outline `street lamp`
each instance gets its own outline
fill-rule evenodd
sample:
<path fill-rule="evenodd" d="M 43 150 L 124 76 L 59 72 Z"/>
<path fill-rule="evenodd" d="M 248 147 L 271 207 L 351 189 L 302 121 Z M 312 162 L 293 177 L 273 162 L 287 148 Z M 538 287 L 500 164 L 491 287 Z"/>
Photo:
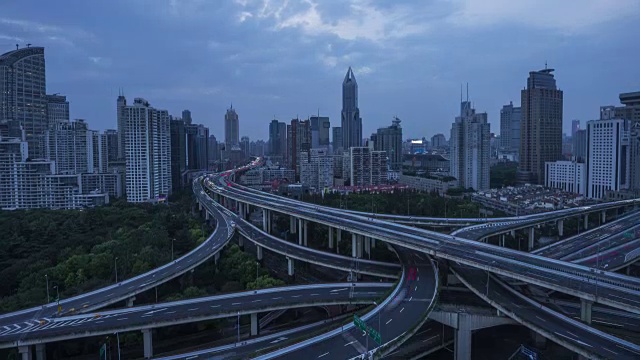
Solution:
<path fill-rule="evenodd" d="M 259 268 L 260 263 L 257 260 L 256 262 L 256 291 L 258 287 Z"/>
<path fill-rule="evenodd" d="M 60 304 L 59 306 L 60 299 L 59 292 L 59 288 L 56 284 L 54 287 L 55 290 L 56 288 L 57 300 L 57 311 L 59 315 L 60 309 Z"/>
<path fill-rule="evenodd" d="M 115 275 L 115 281 L 117 284 L 118 280 L 117 263 L 118 258 L 119 257 L 115 257 L 114 261 Z"/>
<path fill-rule="evenodd" d="M 171 259 L 173 262 L 174 258 L 174 243 L 176 239 L 174 238 L 173 237 L 171 244 Z"/>
<path fill-rule="evenodd" d="M 120 347 L 119 334 L 120 333 L 116 332 L 117 342 L 118 359 L 119 360 L 120 360 L 121 356 L 120 351 Z"/>
<path fill-rule="evenodd" d="M 47 303 L 50 303 L 49 288 L 48 276 L 49 275 L 45 274 L 46 283 L 47 297 Z"/>
<path fill-rule="evenodd" d="M 381 324 L 382 309 L 380 309 L 378 313 L 378 330 L 380 335 L 380 339 L 382 339 L 382 329 L 380 324 Z M 378 306 L 378 303 L 374 301 L 373 304 L 376 306 Z"/>

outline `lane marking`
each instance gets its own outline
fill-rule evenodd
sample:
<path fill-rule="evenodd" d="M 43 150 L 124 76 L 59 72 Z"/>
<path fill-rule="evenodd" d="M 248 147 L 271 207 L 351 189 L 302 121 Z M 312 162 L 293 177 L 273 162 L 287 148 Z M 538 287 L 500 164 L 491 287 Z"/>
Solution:
<path fill-rule="evenodd" d="M 198 308 L 190 308 L 192 309 L 188 309 L 188 311 L 194 311 L 200 309 Z"/>
<path fill-rule="evenodd" d="M 388 325 L 392 320 L 393 319 L 389 319 L 386 323 L 385 325 Z"/>
<path fill-rule="evenodd" d="M 405 308 L 403 307 L 400 311 L 401 314 Z"/>
<path fill-rule="evenodd" d="M 232 305 L 238 305 L 242 304 L 239 302 L 235 302 L 237 303 L 232 303 Z"/>
<path fill-rule="evenodd" d="M 319 356 L 317 357 L 320 358 L 321 358 L 329 354 L 329 352 L 327 352 L 323 354 Z"/>
<path fill-rule="evenodd" d="M 352 341 L 344 345 L 345 347 L 350 345 L 356 342 L 354 341 Z"/>

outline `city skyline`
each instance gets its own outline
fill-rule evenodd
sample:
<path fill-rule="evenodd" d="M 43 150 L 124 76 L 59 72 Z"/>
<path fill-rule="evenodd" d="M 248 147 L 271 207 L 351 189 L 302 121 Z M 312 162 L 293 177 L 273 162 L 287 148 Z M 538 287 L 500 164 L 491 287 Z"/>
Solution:
<path fill-rule="evenodd" d="M 64 94 L 70 102 L 70 118 L 84 118 L 96 129 L 116 128 L 116 114 L 112 105 L 120 87 L 128 98 L 143 97 L 176 115 L 186 108 L 192 110 L 194 119 L 211 129 L 211 133 L 222 139 L 224 111 L 232 100 L 244 120 L 240 135 L 262 140 L 268 137 L 266 123 L 275 117 L 286 122 L 298 114 L 302 119 L 319 111 L 334 124 L 340 124 L 340 82 L 348 66 L 353 66 L 359 83 L 359 106 L 363 123 L 363 135 L 386 125 L 396 113 L 402 119 L 406 137 L 429 137 L 437 133 L 447 133 L 450 117 L 456 114 L 459 83 L 470 82 L 473 106 L 488 112 L 488 119 L 497 134 L 500 108 L 511 101 L 518 107 L 519 91 L 526 85 L 523 80 L 530 69 L 541 68 L 546 60 L 553 67 L 565 93 L 565 119 L 597 120 L 599 105 L 617 104 L 617 93 L 634 91 L 633 81 L 640 73 L 627 59 L 608 55 L 623 50 L 628 54 L 632 30 L 640 27 L 629 20 L 639 11 L 637 3 L 624 1 L 607 7 L 607 17 L 597 10 L 607 2 L 593 0 L 577 11 L 577 21 L 562 21 L 561 15 L 564 4 L 557 5 L 545 21 L 514 24 L 506 14 L 514 17 L 530 8 L 530 3 L 496 8 L 494 2 L 487 3 L 484 10 L 461 2 L 438 9 L 436 5 L 413 5 L 441 11 L 448 30 L 445 34 L 435 34 L 425 29 L 438 23 L 434 20 L 426 21 L 424 27 L 401 29 L 382 16 L 382 11 L 403 16 L 407 24 L 418 26 L 421 22 L 409 13 L 407 3 L 398 3 L 384 8 L 360 1 L 362 6 L 315 4 L 311 6 L 290 2 L 277 16 L 272 4 L 263 10 L 259 1 L 229 2 L 215 5 L 187 2 L 176 8 L 163 1 L 153 7 L 121 2 L 99 2 L 91 5 L 91 11 L 100 11 L 105 16 L 90 22 L 72 14 L 84 12 L 86 4 L 76 3 L 71 11 L 44 4 L 34 7 L 27 2 L 0 5 L 0 44 L 3 53 L 29 43 L 46 48 L 48 92 Z M 349 27 L 345 16 L 335 14 L 344 6 L 346 16 L 366 12 L 379 15 L 354 21 L 373 31 L 365 32 L 358 27 Z M 151 62 L 138 43 L 143 40 L 165 54 Z M 279 55 L 293 47 L 303 52 L 307 49 L 320 49 L 293 61 Z M 119 22 L 140 24 L 135 30 L 125 26 L 120 30 L 106 25 L 117 13 Z M 433 52 L 454 39 L 459 46 L 449 47 L 441 56 Z M 180 17 L 191 20 L 189 26 L 177 26 Z M 469 61 L 467 50 L 482 54 Z M 563 132 L 570 134 L 570 121 L 564 121 Z M 473 19 L 464 25 L 456 16 Z M 225 27 L 224 36 L 215 31 L 217 26 Z M 498 42 L 490 41 L 498 34 L 505 37 Z M 260 48 L 263 43 L 274 44 L 268 49 Z M 247 39 L 246 45 L 238 43 L 239 38 Z M 470 27 L 474 27 L 474 36 L 468 36 Z M 314 31 L 311 21 L 320 22 Z M 511 29 L 508 35 L 503 35 L 505 27 Z M 380 23 L 386 26 L 370 28 Z"/>

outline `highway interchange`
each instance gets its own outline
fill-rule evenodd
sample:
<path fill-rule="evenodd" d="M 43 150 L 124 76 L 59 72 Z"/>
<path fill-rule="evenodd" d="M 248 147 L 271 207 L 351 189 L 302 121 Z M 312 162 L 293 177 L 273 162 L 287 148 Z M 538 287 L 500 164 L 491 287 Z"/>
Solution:
<path fill-rule="evenodd" d="M 486 260 L 506 255 L 490 246 L 468 251 L 459 247 L 471 243 L 458 236 L 453 237 L 349 213 L 336 214 L 336 210 L 301 203 L 282 198 L 275 200 L 237 185 L 224 184 L 224 177 L 217 177 L 218 185 L 208 186 L 214 192 L 258 206 L 367 236 L 372 236 L 419 252 L 400 250 L 406 268 L 414 268 L 423 276 L 410 279 L 402 277 L 398 288 L 403 290 L 380 309 L 380 321 L 385 320 L 384 332 L 392 339 L 426 318 L 427 303 L 432 303 L 436 296 L 435 271 L 425 252 L 447 259 L 462 259 L 455 269 L 475 292 L 486 287 L 486 295 L 476 293 L 512 317 L 538 318 L 533 324 L 544 335 L 562 315 L 538 308 L 539 304 L 517 295 L 494 275 L 487 276 L 477 267 L 512 278 L 514 270 L 499 271 L 501 266 L 512 267 L 521 265 L 522 260 Z M 344 291 L 330 286 L 323 293 L 291 293 L 295 298 L 273 296 L 269 299 L 264 290 L 240 295 L 253 300 L 235 301 L 213 296 L 191 301 L 107 311 L 96 314 L 58 317 L 51 313 L 52 305 L 0 316 L 0 342 L 27 343 L 32 338 L 59 339 L 74 331 L 108 333 L 120 329 L 141 329 L 232 315 L 229 309 L 240 306 L 242 314 L 295 306 L 308 306 L 304 298 L 317 297 L 310 304 L 322 304 L 326 296 L 338 302 L 345 301 L 339 293 Z M 233 234 L 234 228 L 250 240 L 275 252 L 300 260 L 310 259 L 315 263 L 343 270 L 354 269 L 355 259 L 314 250 L 278 239 L 261 231 L 205 196 L 198 196 L 200 201 L 220 225 L 209 239 L 198 248 L 174 262 L 117 285 L 61 301 L 64 305 L 62 315 L 85 312 L 128 298 L 191 269 L 221 249 Z M 597 264 L 604 269 L 620 263 L 618 249 L 625 250 L 637 245 L 624 234 L 640 217 L 637 213 L 606 225 L 599 230 L 585 233 L 582 238 L 589 242 L 582 254 L 574 255 L 578 241 L 559 242 L 557 246 L 559 257 L 584 262 L 590 266 L 594 245 L 600 253 Z M 329 336 L 322 336 L 307 347 L 293 346 L 287 352 L 278 354 L 279 358 L 301 358 L 309 349 L 320 358 L 347 358 L 359 355 L 366 345 L 362 332 L 352 327 Z M 637 358 L 640 354 L 638 347 L 587 327 L 578 327 L 559 330 L 552 334 L 566 339 L 572 349 L 593 347 L 586 339 L 597 345 L 605 339 L 611 343 L 586 352 L 604 358 Z M 610 283 L 584 283 L 585 271 L 578 267 L 576 284 L 581 293 L 594 293 L 593 285 L 607 288 L 608 296 L 619 291 L 621 300 L 632 303 L 637 281 L 621 276 L 612 276 L 607 272 L 586 274 L 587 278 L 607 276 Z M 360 272 L 390 278 L 397 276 L 397 265 L 359 259 L 357 267 Z M 365 287 L 348 301 L 363 303 L 376 301 L 391 284 L 358 284 Z M 530 273 L 524 280 L 531 284 L 542 285 L 532 280 L 550 274 L 549 268 L 528 265 Z M 490 231 L 486 226 L 475 226 L 483 234 L 520 223 L 520 219 L 510 223 L 498 221 Z M 561 281 L 569 278 L 568 287 L 575 288 L 563 262 L 559 262 L 561 270 L 552 273 Z M 525 261 L 545 263 L 546 258 L 527 256 Z M 194 181 L 194 193 L 204 195 L 200 182 Z M 598 246 L 605 238 L 609 242 L 604 251 Z M 452 255 L 449 248 L 456 245 L 460 254 Z M 482 273 L 484 276 L 464 275 L 465 271 Z M 510 310 L 495 304 L 512 303 Z M 543 288 L 558 290 L 541 280 Z M 28 326 L 17 329 L 14 324 L 21 322 Z M 607 262 L 606 251 L 614 255 Z M 313 291 L 307 288 L 290 291 Z M 268 307 L 253 306 L 249 304 L 260 304 Z M 277 203 L 276 210 L 269 202 Z"/>

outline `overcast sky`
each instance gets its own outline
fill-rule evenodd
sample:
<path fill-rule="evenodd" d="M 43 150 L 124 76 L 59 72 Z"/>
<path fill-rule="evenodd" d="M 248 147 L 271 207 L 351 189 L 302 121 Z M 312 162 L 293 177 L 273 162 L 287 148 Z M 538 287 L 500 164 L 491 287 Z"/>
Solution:
<path fill-rule="evenodd" d="M 16 43 L 44 46 L 47 65 L 47 92 L 66 94 L 71 102 L 71 118 L 85 118 L 93 129 L 115 128 L 117 88 L 123 88 L 127 98 L 144 97 L 156 108 L 167 109 L 176 116 L 184 109 L 192 110 L 194 121 L 205 124 L 218 139 L 223 138 L 224 111 L 232 102 L 240 117 L 240 136 L 248 135 L 251 139 L 268 138 L 268 122 L 274 118 L 285 121 L 318 113 L 329 116 L 333 126 L 340 126 L 341 84 L 348 66 L 352 66 L 359 85 L 359 104 L 365 135 L 391 123 L 394 114 L 401 119 L 405 138 L 445 133 L 448 139 L 451 123 L 459 111 L 461 83 L 469 82 L 470 98 L 478 112 L 487 111 L 493 133 L 499 133 L 499 110 L 503 104 L 518 103 L 529 71 L 544 68 L 545 61 L 554 69 L 558 85 L 564 92 L 564 127 L 567 132 L 572 119 L 597 119 L 600 105 L 618 104 L 618 92 L 640 91 L 640 44 L 640 0 L 401 0 L 385 1 L 361 0 L 77 0 L 52 1 L 38 0 L 1 0 L 0 5 L 0 53 L 14 49 Z"/>

